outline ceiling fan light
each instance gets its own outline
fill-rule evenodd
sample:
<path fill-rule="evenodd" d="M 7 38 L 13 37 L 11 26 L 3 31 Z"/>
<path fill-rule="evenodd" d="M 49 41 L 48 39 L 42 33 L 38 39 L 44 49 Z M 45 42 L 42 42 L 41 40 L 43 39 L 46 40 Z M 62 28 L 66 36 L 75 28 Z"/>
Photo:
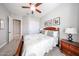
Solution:
<path fill-rule="evenodd" d="M 33 5 L 32 4 L 30 9 L 33 11 L 35 11 L 35 6 Z"/>

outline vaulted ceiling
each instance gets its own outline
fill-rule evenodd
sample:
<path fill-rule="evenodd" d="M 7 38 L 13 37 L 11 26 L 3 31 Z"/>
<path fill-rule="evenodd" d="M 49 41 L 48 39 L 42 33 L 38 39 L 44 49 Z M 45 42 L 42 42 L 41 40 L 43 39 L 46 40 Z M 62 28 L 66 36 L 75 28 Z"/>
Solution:
<path fill-rule="evenodd" d="M 31 10 L 29 9 L 24 9 L 20 6 L 29 6 L 29 3 L 5 3 L 4 5 L 10 12 L 19 16 L 23 16 L 29 14 L 31 14 Z M 58 3 L 43 3 L 39 6 L 38 7 L 42 12 L 43 13 L 39 13 L 35 11 L 33 15 L 40 17 L 44 16 L 46 14 L 51 11 L 59 5 Z"/>

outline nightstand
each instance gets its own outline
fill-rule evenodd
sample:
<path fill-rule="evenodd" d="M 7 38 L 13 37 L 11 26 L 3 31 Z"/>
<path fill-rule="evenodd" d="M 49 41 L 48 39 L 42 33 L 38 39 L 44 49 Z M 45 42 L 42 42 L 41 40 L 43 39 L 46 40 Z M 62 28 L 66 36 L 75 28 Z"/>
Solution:
<path fill-rule="evenodd" d="M 79 56 L 79 43 L 77 42 L 69 41 L 66 39 L 62 39 L 60 42 L 60 48 L 61 52 L 65 53 L 66 55 L 73 56 Z"/>

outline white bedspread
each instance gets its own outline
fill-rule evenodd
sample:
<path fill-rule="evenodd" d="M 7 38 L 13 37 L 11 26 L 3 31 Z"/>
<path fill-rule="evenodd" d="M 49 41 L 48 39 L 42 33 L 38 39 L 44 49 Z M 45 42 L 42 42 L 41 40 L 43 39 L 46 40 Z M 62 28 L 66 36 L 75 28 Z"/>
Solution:
<path fill-rule="evenodd" d="M 32 35 L 28 35 L 24 36 L 24 47 L 23 56 L 43 56 L 44 54 L 45 53 L 52 49 L 52 48 L 56 46 L 57 43 L 56 42 L 54 38 L 52 37 L 46 36 L 42 34 L 34 34 Z"/>

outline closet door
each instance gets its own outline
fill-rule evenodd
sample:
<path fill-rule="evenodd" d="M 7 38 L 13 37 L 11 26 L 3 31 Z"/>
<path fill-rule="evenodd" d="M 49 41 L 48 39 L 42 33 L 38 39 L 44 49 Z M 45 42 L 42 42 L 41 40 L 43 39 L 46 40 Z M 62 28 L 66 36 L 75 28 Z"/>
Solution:
<path fill-rule="evenodd" d="M 19 39 L 21 35 L 21 21 L 19 20 L 13 20 L 13 39 Z"/>

